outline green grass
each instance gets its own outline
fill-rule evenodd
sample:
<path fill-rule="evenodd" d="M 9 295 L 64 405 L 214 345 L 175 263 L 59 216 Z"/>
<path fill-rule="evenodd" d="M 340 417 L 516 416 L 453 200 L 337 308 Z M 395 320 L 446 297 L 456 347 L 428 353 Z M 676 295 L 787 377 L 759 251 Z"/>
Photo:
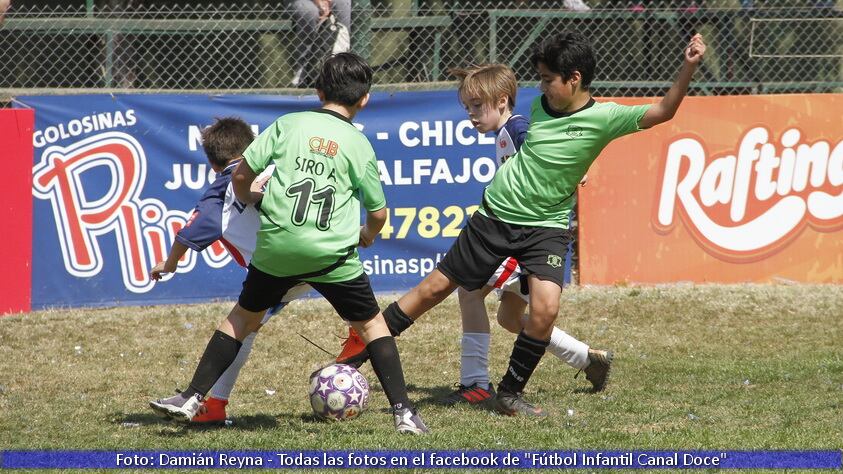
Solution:
<path fill-rule="evenodd" d="M 322 423 L 312 419 L 307 398 L 308 375 L 328 357 L 295 334 L 300 333 L 335 352 L 345 327 L 324 301 L 294 302 L 263 329 L 228 406 L 235 425 L 219 429 L 184 428 L 159 419 L 147 408 L 147 400 L 169 394 L 188 383 L 213 328 L 229 311 L 231 303 L 90 310 L 55 310 L 0 318 L 0 449 L 421 449 L 467 448 L 488 449 L 841 449 L 843 437 L 843 286 L 681 286 L 666 287 L 592 288 L 565 290 L 557 326 L 597 347 L 614 349 L 617 358 L 607 392 L 592 395 L 583 376 L 575 380 L 573 370 L 547 354 L 527 387 L 527 397 L 551 413 L 545 421 L 503 417 L 479 408 L 437 406 L 436 401 L 458 381 L 460 328 L 456 301 L 453 297 L 424 316 L 398 340 L 408 386 L 433 433 L 424 437 L 395 436 L 385 397 L 369 365 L 362 368 L 373 387 L 370 408 L 360 419 L 345 423 Z M 494 327 L 490 357 L 493 380 L 498 381 L 509 358 L 514 336 Z M 496 305 L 491 296 L 488 300 L 491 315 Z"/>

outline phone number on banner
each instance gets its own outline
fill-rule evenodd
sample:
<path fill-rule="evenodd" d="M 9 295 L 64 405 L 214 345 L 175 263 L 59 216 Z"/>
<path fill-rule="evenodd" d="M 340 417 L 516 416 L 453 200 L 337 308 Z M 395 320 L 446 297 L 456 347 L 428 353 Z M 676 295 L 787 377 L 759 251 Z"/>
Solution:
<path fill-rule="evenodd" d="M 457 237 L 467 218 L 471 216 L 480 206 L 474 205 L 465 207 L 453 205 L 441 209 L 431 206 L 427 206 L 419 208 L 405 207 L 387 208 L 387 219 L 380 233 L 381 239 L 404 239 L 412 231 L 422 238 L 434 238 L 443 237 L 452 238 Z"/>

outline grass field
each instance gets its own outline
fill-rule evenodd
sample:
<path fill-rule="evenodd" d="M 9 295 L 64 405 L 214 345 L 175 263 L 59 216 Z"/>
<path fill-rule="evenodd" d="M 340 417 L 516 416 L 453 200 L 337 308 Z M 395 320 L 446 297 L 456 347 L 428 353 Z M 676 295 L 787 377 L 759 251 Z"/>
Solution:
<path fill-rule="evenodd" d="M 308 374 L 329 358 L 295 334 L 300 333 L 335 352 L 345 327 L 324 301 L 296 301 L 267 325 L 259 336 L 228 408 L 234 426 L 216 429 L 185 428 L 158 419 L 147 407 L 147 401 L 186 386 L 210 334 L 232 304 L 50 311 L 0 318 L 0 449 L 432 449 L 455 448 L 502 449 L 651 449 L 840 449 L 843 445 L 843 296 L 842 286 L 688 286 L 566 289 L 557 325 L 597 347 L 614 349 L 616 361 L 609 387 L 603 394 L 589 394 L 587 381 L 548 353 L 527 388 L 527 396 L 551 413 L 543 422 L 499 416 L 484 409 L 439 407 L 436 402 L 458 379 L 460 329 L 456 301 L 453 297 L 426 315 L 398 340 L 409 388 L 433 433 L 424 437 L 395 436 L 385 397 L 369 365 L 362 368 L 373 387 L 370 409 L 360 419 L 345 423 L 322 423 L 312 419 L 307 398 Z M 493 380 L 498 381 L 506 365 L 514 336 L 493 328 L 491 361 Z"/>

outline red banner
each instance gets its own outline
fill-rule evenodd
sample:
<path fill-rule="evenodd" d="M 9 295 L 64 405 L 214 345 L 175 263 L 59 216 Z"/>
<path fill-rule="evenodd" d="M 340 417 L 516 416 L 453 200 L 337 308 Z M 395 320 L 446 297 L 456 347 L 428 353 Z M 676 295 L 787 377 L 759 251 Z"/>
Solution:
<path fill-rule="evenodd" d="M 843 95 L 776 95 L 768 96 L 687 97 L 673 121 L 618 140 L 608 146 L 589 172 L 589 184 L 580 192 L 581 282 L 588 284 L 613 284 L 621 282 L 653 283 L 683 281 L 706 282 L 761 282 L 781 280 L 822 283 L 843 281 Z M 648 100 L 618 100 L 622 103 L 644 103 Z"/>
<path fill-rule="evenodd" d="M 3 181 L 0 191 L 0 220 L 3 224 L 3 245 L 0 245 L 0 259 L 3 263 L 0 275 L 0 314 L 30 311 L 31 298 L 32 228 L 32 181 L 34 112 L 30 110 L 22 110 L 0 109 L 0 163 L 4 165 Z"/>

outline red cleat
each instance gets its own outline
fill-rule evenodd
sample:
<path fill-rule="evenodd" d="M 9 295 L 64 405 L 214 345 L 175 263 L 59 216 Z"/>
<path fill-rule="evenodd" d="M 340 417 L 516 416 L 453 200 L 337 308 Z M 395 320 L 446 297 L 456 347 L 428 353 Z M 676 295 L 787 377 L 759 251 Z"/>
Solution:
<path fill-rule="evenodd" d="M 197 414 L 191 419 L 191 423 L 210 424 L 223 424 L 226 420 L 226 412 L 225 408 L 228 403 L 228 400 L 218 399 L 220 398 L 209 397 L 201 405 Z"/>
<path fill-rule="evenodd" d="M 343 349 L 336 359 L 337 363 L 349 365 L 353 367 L 358 368 L 370 358 L 364 342 L 353 328 L 349 327 L 349 336 L 342 342 Z"/>

